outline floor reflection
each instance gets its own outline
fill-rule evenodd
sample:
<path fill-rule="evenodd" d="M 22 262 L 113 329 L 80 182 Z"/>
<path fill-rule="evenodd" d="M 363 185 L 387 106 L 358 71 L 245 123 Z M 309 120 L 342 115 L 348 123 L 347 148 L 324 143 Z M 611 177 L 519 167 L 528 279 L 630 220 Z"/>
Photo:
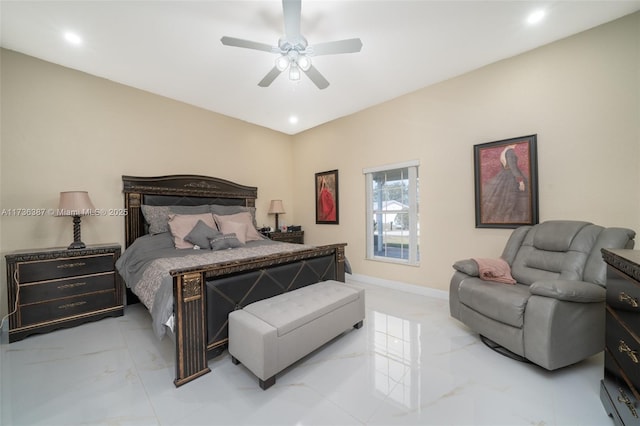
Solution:
<path fill-rule="evenodd" d="M 374 334 L 373 341 L 374 360 L 373 364 L 374 372 L 374 381 L 376 390 L 385 395 L 402 406 L 409 408 L 413 407 L 419 402 L 420 388 L 420 363 L 421 343 L 420 338 L 421 324 L 392 315 L 377 311 L 372 311 L 371 319 Z"/>

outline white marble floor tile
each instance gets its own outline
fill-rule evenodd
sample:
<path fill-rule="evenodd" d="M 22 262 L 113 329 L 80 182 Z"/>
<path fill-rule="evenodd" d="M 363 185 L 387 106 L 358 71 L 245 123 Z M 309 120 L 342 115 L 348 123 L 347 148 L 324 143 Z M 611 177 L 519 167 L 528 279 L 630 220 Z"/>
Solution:
<path fill-rule="evenodd" d="M 174 387 L 173 342 L 166 338 L 160 341 L 152 334 L 150 316 L 141 305 L 128 306 L 124 317 L 106 319 L 74 328 L 31 337 L 8 345 L 4 335 L 0 349 L 0 425 L 9 425 L 373 425 L 612 425 L 599 401 L 599 383 L 603 370 L 603 358 L 601 354 L 576 365 L 553 372 L 505 358 L 486 347 L 464 326 L 449 317 L 447 301 L 354 282 L 350 283 L 366 290 L 366 319 L 362 329 L 349 331 L 279 374 L 275 385 L 266 392 L 259 388 L 257 378 L 242 365 L 233 365 L 227 352 L 209 362 L 212 372 L 179 388 Z"/>

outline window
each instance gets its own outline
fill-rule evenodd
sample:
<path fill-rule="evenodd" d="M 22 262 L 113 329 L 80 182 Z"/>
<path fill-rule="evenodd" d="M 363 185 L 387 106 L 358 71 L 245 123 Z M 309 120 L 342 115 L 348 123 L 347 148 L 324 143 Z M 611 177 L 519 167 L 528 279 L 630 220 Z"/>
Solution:
<path fill-rule="evenodd" d="M 404 163 L 362 170 L 366 175 L 367 215 L 367 259 L 391 261 L 414 265 L 418 265 L 419 257 L 418 189 L 418 161 Z"/>

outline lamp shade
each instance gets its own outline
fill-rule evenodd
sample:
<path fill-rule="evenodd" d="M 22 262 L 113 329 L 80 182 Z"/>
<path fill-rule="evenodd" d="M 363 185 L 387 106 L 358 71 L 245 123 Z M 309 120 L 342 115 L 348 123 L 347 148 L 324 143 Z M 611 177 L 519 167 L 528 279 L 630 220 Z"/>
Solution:
<path fill-rule="evenodd" d="M 283 206 L 282 200 L 271 200 L 269 209 L 268 214 L 281 214 L 286 213 Z"/>
<path fill-rule="evenodd" d="M 78 216 L 91 215 L 95 209 L 95 208 L 90 199 L 87 191 L 67 191 L 65 192 L 60 192 L 59 207 L 58 205 L 57 216 Z"/>

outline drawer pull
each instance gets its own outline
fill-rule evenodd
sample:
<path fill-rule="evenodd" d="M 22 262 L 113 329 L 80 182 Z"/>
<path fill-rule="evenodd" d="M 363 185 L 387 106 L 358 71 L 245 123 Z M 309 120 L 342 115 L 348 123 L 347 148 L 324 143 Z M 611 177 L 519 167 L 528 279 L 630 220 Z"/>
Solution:
<path fill-rule="evenodd" d="M 617 397 L 617 399 L 620 403 L 624 403 L 630 411 L 634 418 L 638 418 L 638 413 L 629 397 L 626 394 L 622 388 L 618 388 L 618 390 L 620 394 L 621 395 Z"/>
<path fill-rule="evenodd" d="M 626 302 L 631 306 L 635 308 L 639 306 L 637 299 L 630 296 L 623 292 L 622 291 L 619 295 L 619 301 L 622 302 Z"/>
<path fill-rule="evenodd" d="M 84 262 L 75 262 L 73 263 L 69 263 L 61 264 L 57 266 L 58 269 L 71 268 L 73 268 L 81 266 L 85 266 L 87 264 Z"/>
<path fill-rule="evenodd" d="M 621 353 L 626 353 L 633 362 L 637 364 L 639 363 L 639 361 L 636 350 L 631 350 L 631 348 L 623 341 L 625 340 L 620 340 L 619 348 L 618 348 Z"/>
<path fill-rule="evenodd" d="M 65 289 L 78 287 L 85 286 L 86 284 L 86 282 L 74 282 L 76 283 L 71 283 L 58 286 L 57 288 L 60 289 Z"/>
<path fill-rule="evenodd" d="M 83 305 L 87 303 L 86 301 L 79 301 L 81 302 L 76 302 L 63 305 L 59 306 L 58 309 L 67 309 L 72 308 Z"/>

